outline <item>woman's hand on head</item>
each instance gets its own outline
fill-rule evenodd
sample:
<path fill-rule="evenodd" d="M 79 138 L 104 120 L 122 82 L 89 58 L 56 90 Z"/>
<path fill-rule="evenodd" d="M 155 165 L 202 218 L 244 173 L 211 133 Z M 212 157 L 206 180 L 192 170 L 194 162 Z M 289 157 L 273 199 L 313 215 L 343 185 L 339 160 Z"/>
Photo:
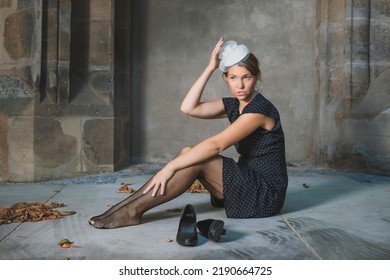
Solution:
<path fill-rule="evenodd" d="M 145 194 L 151 191 L 152 189 L 152 196 L 156 196 L 159 191 L 160 196 L 161 194 L 162 196 L 165 192 L 168 181 L 172 178 L 175 172 L 167 167 L 165 167 L 162 169 L 157 173 L 155 175 L 151 180 L 149 184 L 143 193 Z"/>
<path fill-rule="evenodd" d="M 220 38 L 220 39 L 215 46 L 214 50 L 212 51 L 211 56 L 209 63 L 209 67 L 213 69 L 214 70 L 218 68 L 219 64 L 219 52 L 223 43 L 224 43 L 224 39 L 222 38 Z"/>

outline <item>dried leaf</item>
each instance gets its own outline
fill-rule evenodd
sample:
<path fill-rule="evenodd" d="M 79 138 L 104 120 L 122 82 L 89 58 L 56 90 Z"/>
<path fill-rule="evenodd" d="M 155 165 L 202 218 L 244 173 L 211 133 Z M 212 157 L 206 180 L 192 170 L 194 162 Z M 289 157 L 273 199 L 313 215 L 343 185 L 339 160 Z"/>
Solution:
<path fill-rule="evenodd" d="M 122 182 L 122 184 L 118 191 L 120 193 L 133 193 L 136 191 L 133 189 L 128 187 L 128 184 L 123 184 Z"/>
<path fill-rule="evenodd" d="M 165 242 L 169 243 L 173 241 L 172 239 L 168 237 L 168 238 L 165 239 Z"/>
<path fill-rule="evenodd" d="M 68 216 L 76 214 L 76 212 L 74 211 L 62 211 L 60 212 L 62 216 Z"/>
<path fill-rule="evenodd" d="M 63 239 L 59 241 L 58 244 L 59 245 L 61 246 L 65 244 L 70 244 L 74 243 L 67 239 Z"/>
<path fill-rule="evenodd" d="M 80 248 L 80 246 L 76 246 L 72 244 L 74 243 L 72 242 L 67 239 L 63 239 L 59 241 L 58 244 L 60 247 L 65 248 Z"/>

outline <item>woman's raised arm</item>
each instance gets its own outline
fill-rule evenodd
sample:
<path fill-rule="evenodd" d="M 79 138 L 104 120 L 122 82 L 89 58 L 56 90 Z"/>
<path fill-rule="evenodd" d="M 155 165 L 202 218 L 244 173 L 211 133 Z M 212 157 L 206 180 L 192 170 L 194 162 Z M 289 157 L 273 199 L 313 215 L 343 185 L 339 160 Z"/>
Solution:
<path fill-rule="evenodd" d="M 218 68 L 219 62 L 218 54 L 222 44 L 225 41 L 221 38 L 216 45 L 213 51 L 208 65 L 206 68 L 192 86 L 186 95 L 183 101 L 180 109 L 184 113 L 191 116 L 199 118 L 219 118 L 225 116 L 223 103 L 220 99 L 215 101 L 201 102 L 201 98 L 206 85 L 213 72 Z"/>

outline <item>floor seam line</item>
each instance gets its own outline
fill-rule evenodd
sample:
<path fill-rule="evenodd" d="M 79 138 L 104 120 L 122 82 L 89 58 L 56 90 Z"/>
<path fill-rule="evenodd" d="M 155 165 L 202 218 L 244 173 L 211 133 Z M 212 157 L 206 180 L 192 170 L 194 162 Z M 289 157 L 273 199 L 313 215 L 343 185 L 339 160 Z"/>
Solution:
<path fill-rule="evenodd" d="M 2 243 L 11 235 L 17 230 L 18 230 L 23 223 L 19 223 L 16 227 L 5 236 L 0 240 L 0 247 Z"/>
<path fill-rule="evenodd" d="M 280 215 L 281 218 L 293 232 L 299 239 L 310 252 L 319 260 L 323 260 L 323 259 L 319 253 L 304 239 L 301 235 L 293 226 L 288 220 L 288 219 L 283 216 L 284 215 Z"/>
<path fill-rule="evenodd" d="M 61 192 L 62 192 L 62 190 L 68 185 L 66 184 L 62 184 L 59 191 L 55 191 L 53 195 L 47 199 L 45 203 L 47 203 L 51 200 Z"/>
<path fill-rule="evenodd" d="M 20 222 L 15 228 L 6 235 L 0 240 L 0 245 L 11 235 L 21 227 L 24 223 L 25 222 Z M 63 190 L 67 185 L 68 184 L 62 184 L 59 191 L 57 191 L 50 197 L 44 202 L 47 203 Z"/>

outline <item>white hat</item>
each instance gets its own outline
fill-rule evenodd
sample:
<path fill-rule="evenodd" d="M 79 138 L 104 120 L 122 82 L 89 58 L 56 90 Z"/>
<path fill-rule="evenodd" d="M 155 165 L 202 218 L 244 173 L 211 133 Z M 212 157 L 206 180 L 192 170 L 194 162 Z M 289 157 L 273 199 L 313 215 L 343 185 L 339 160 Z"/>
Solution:
<path fill-rule="evenodd" d="M 226 41 L 221 47 L 219 54 L 220 61 L 219 68 L 222 72 L 227 72 L 230 67 L 239 63 L 245 60 L 249 57 L 250 53 L 248 48 L 244 45 L 240 44 L 239 46 L 236 41 Z"/>

